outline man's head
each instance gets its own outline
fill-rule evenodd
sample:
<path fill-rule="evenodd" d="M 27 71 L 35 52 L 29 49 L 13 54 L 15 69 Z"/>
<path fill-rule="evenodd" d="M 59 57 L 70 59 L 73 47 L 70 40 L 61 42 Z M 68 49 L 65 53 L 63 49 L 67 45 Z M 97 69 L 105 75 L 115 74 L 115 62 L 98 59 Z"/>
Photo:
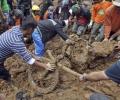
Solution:
<path fill-rule="evenodd" d="M 23 10 L 18 9 L 14 9 L 13 11 L 13 15 L 17 18 L 18 18 L 22 19 L 24 16 L 23 12 L 21 11 Z"/>
<path fill-rule="evenodd" d="M 114 0 L 112 1 L 113 5 L 114 5 L 120 8 L 120 0 Z"/>
<path fill-rule="evenodd" d="M 72 13 L 76 15 L 78 15 L 80 11 L 80 6 L 78 4 L 74 4 L 76 5 L 73 5 L 71 9 L 72 9 Z"/>
<path fill-rule="evenodd" d="M 91 0 L 85 0 L 81 3 L 87 8 L 90 9 L 92 5 L 93 4 L 89 1 Z"/>
<path fill-rule="evenodd" d="M 55 9 L 54 6 L 50 6 L 49 8 L 48 6 L 48 11 L 49 13 L 53 13 Z"/>
<path fill-rule="evenodd" d="M 112 0 L 104 0 L 107 1 L 112 2 Z"/>
<path fill-rule="evenodd" d="M 37 5 L 33 5 L 32 8 L 32 10 L 35 15 L 39 15 L 40 11 L 40 7 Z"/>
<path fill-rule="evenodd" d="M 92 4 L 94 4 L 102 2 L 104 0 L 92 0 Z"/>
<path fill-rule="evenodd" d="M 24 37 L 29 37 L 30 35 L 34 30 L 37 25 L 37 24 L 32 16 L 28 16 L 22 20 L 21 29 L 23 32 Z"/>

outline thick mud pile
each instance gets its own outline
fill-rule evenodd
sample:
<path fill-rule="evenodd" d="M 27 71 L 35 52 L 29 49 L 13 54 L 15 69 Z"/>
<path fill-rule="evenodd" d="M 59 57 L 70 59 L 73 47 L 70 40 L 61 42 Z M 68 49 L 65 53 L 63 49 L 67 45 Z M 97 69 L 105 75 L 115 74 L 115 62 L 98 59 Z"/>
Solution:
<path fill-rule="evenodd" d="M 75 42 L 75 44 L 70 46 L 66 45 L 63 47 L 63 51 L 62 51 L 63 53 L 72 65 L 74 69 L 75 68 L 76 69 L 77 67 L 77 71 L 81 72 L 79 73 L 83 72 L 89 68 L 94 68 L 97 63 L 95 63 L 99 60 L 101 61 L 106 58 L 110 58 L 108 56 L 112 53 L 114 49 L 117 44 L 115 41 L 110 41 L 96 42 L 92 43 L 94 44 L 89 44 L 88 41 L 87 41 L 83 39 L 78 37 L 79 36 L 74 35 L 70 38 Z"/>
<path fill-rule="evenodd" d="M 12 78 L 14 81 L 15 86 L 19 89 L 19 91 L 15 91 L 6 83 L 2 81 L 0 83 L 0 92 L 6 95 L 6 100 L 15 100 L 16 93 L 17 93 L 21 90 L 26 90 L 28 94 L 31 98 L 31 100 L 88 100 L 87 97 L 93 92 L 101 92 L 108 95 L 113 99 L 111 100 L 119 100 L 119 89 L 118 85 L 117 85 L 111 81 L 91 82 L 84 82 L 86 83 L 79 82 L 79 80 L 75 77 L 74 76 L 59 69 L 60 73 L 60 76 L 59 83 L 56 88 L 55 90 L 48 94 L 42 94 L 38 96 L 34 95 L 35 91 L 31 87 L 28 80 L 28 75 L 27 70 L 29 66 L 23 61 L 22 62 L 21 58 L 16 55 L 14 55 L 14 56 L 8 59 L 7 58 L 6 64 L 7 68 L 10 72 L 12 74 Z M 85 72 L 89 72 L 97 70 L 101 70 L 105 69 L 109 66 L 114 62 L 117 60 L 115 59 L 108 60 L 107 57 L 112 51 L 113 50 L 116 43 L 112 42 L 100 43 L 95 43 L 91 45 L 88 44 L 85 40 L 79 39 L 77 38 L 79 37 L 73 37 L 73 40 L 75 40 L 75 44 L 71 46 L 67 47 L 65 45 L 63 41 L 61 41 L 57 36 L 56 38 L 49 42 L 46 46 L 47 48 L 45 49 L 48 49 L 52 50 L 52 54 L 56 57 L 61 54 L 65 54 L 64 58 L 59 62 L 66 66 L 73 69 L 74 70 L 81 73 Z M 37 80 L 39 78 L 40 78 L 38 74 L 40 74 L 38 72 L 34 72 L 33 76 L 37 83 Z M 51 81 L 53 80 L 49 80 L 47 85 L 51 84 Z M 33 50 L 33 46 L 32 47 L 31 45 L 30 50 Z M 90 69 L 90 66 L 95 67 L 95 68 Z M 41 84 L 38 82 L 39 84 L 37 85 Z M 37 74 L 37 78 L 36 76 Z"/>

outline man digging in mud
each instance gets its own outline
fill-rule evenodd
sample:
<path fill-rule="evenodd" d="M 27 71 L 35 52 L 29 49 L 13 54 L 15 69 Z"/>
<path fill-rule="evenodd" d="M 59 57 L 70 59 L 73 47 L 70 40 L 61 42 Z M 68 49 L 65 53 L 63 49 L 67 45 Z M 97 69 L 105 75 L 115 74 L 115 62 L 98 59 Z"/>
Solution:
<path fill-rule="evenodd" d="M 104 41 L 106 41 L 116 39 L 119 41 L 120 41 L 120 35 L 119 37 L 120 33 L 120 19 L 118 19 L 120 16 L 120 0 L 113 0 L 113 5 L 106 10 L 104 22 L 104 37 L 105 35 Z"/>
<path fill-rule="evenodd" d="M 45 43 L 46 43 L 58 34 L 67 44 L 73 44 L 74 42 L 68 38 L 67 33 L 66 35 L 63 31 L 63 28 L 69 24 L 67 23 L 71 23 L 67 20 L 54 20 L 50 19 L 48 20 L 44 20 L 39 22 L 37 27 L 33 33 L 32 32 L 32 37 L 34 42 L 35 48 L 35 52 L 34 52 L 37 57 L 40 57 L 44 55 L 44 51 Z"/>
<path fill-rule="evenodd" d="M 25 17 L 27 18 L 23 20 L 21 25 L 20 26 L 16 26 L 0 35 L 0 78 L 8 82 L 12 81 L 11 80 L 11 76 L 9 72 L 5 69 L 4 62 L 6 59 L 14 54 L 16 54 L 20 55 L 23 59 L 23 60 L 27 62 L 28 64 L 37 66 L 43 68 L 47 69 L 48 70 L 52 70 L 53 68 L 51 64 L 46 64 L 39 62 L 34 58 L 32 56 L 27 50 L 25 45 L 24 42 L 24 37 L 29 37 L 33 31 L 36 26 L 36 23 L 35 23 L 33 18 L 29 16 L 27 17 Z"/>
<path fill-rule="evenodd" d="M 84 74 L 80 76 L 80 80 L 96 81 L 103 80 L 107 80 L 109 79 L 119 84 L 120 84 L 120 60 L 117 61 L 117 62 L 112 65 L 112 66 L 107 69 L 103 71 L 93 72 L 88 74 Z M 120 31 L 119 28 L 120 24 L 118 20 L 119 19 L 117 19 L 120 14 L 119 12 L 120 8 L 120 1 L 118 0 L 114 0 L 113 2 L 113 6 L 110 7 L 106 13 L 106 17 L 108 17 L 110 18 L 106 19 L 105 26 L 106 24 L 105 28 L 106 36 L 105 34 L 105 39 L 104 39 L 105 41 L 108 40 L 109 36 L 110 38 L 110 39 L 114 37 L 115 36 L 110 37 L 111 34 L 110 33 L 111 30 L 115 32 L 116 31 L 115 35 L 118 36 L 120 32 L 118 31 Z M 120 51 L 120 46 L 118 42 L 118 48 Z M 111 16 L 113 16 L 113 17 L 109 17 Z M 111 19 L 112 18 L 114 19 Z"/>
<path fill-rule="evenodd" d="M 94 81 L 107 80 L 111 80 L 119 84 L 120 84 L 120 60 L 119 60 L 106 69 L 102 71 L 99 71 L 88 73 L 89 74 L 85 73 L 81 75 L 80 76 L 80 81 Z M 118 41 L 118 45 L 116 49 L 119 50 L 120 50 L 120 44 Z M 117 57 L 118 59 L 119 55 L 119 53 Z"/>

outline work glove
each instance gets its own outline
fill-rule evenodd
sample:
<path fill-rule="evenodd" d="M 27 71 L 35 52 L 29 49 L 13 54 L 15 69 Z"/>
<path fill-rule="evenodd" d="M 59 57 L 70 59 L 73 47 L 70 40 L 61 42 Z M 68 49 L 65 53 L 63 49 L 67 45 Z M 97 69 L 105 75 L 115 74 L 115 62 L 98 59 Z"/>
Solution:
<path fill-rule="evenodd" d="M 70 39 L 67 39 L 66 42 L 66 44 L 71 45 L 73 45 L 75 42 Z"/>
<path fill-rule="evenodd" d="M 92 19 L 88 25 L 88 29 L 91 29 L 93 24 L 93 23 Z"/>

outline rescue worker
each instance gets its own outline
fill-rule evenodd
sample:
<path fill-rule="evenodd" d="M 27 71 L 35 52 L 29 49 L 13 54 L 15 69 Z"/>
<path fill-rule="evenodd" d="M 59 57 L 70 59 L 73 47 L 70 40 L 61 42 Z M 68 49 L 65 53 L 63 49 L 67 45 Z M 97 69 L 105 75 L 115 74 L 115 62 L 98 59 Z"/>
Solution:
<path fill-rule="evenodd" d="M 42 20 L 44 15 L 47 10 L 49 6 L 53 6 L 53 0 L 42 0 L 42 4 L 40 8 L 40 19 Z"/>
<path fill-rule="evenodd" d="M 104 41 L 111 40 L 115 39 L 116 37 L 119 42 L 120 38 L 120 36 L 119 38 L 120 32 L 120 21 L 119 16 L 120 18 L 120 11 L 119 13 L 120 9 L 120 1 L 118 0 L 113 0 L 113 6 L 109 7 L 106 11 L 105 15 L 104 28 L 104 37 L 105 35 Z"/>
<path fill-rule="evenodd" d="M 89 7 L 88 8 L 89 4 L 90 4 L 90 2 L 85 0 L 84 2 L 86 2 L 82 5 L 78 5 L 78 4 L 73 5 L 69 11 L 71 15 L 70 15 L 69 19 L 71 20 L 74 19 L 74 23 L 72 28 L 72 32 L 76 33 L 78 33 L 76 34 L 80 36 L 84 34 L 87 28 L 88 23 L 89 24 L 91 16 L 90 12 Z M 87 5 L 88 5 L 87 7 L 86 5 Z"/>
<path fill-rule="evenodd" d="M 103 26 L 105 14 L 106 9 L 112 5 L 113 4 L 109 1 L 97 0 L 93 0 L 92 13 L 91 19 L 92 17 L 90 24 L 89 23 L 88 27 L 91 28 L 91 34 L 89 42 L 93 42 L 94 40 L 98 41 L 102 41 L 104 39 L 104 35 L 103 28 L 104 30 Z"/>
<path fill-rule="evenodd" d="M 23 59 L 25 61 L 29 64 L 32 65 L 39 67 L 44 68 L 48 70 L 52 70 L 51 64 L 45 64 L 38 61 L 33 57 L 32 56 L 31 54 L 27 49 L 24 43 L 24 37 L 29 37 L 33 31 L 37 24 L 34 22 L 33 18 L 30 17 L 32 16 L 29 16 L 25 18 L 22 22 L 21 26 L 16 26 L 11 29 L 10 29 L 2 34 L 1 36 L 0 34 L 0 79 L 2 79 L 8 82 L 12 81 L 11 80 L 11 76 L 10 73 L 6 69 L 4 65 L 4 63 L 6 59 L 14 54 L 16 54 L 20 55 Z"/>
<path fill-rule="evenodd" d="M 40 9 L 38 5 L 33 5 L 32 8 L 33 15 L 35 20 L 38 22 L 40 21 Z"/>
<path fill-rule="evenodd" d="M 50 6 L 47 11 L 46 11 L 44 15 L 44 19 L 54 19 L 54 10 L 55 10 L 54 6 Z"/>
<path fill-rule="evenodd" d="M 34 53 L 35 53 L 36 56 L 40 57 L 44 55 L 45 49 L 45 44 L 54 37 L 58 34 L 67 44 L 71 44 L 74 42 L 68 38 L 67 33 L 66 35 L 63 31 L 63 29 L 67 24 L 68 26 L 68 20 L 55 20 L 49 19 L 47 20 L 41 20 L 38 24 L 37 28 L 35 30 L 32 34 L 32 38 L 34 43 L 35 49 Z"/>
<path fill-rule="evenodd" d="M 119 84 L 120 84 L 120 73 L 119 75 L 120 71 L 120 60 L 117 61 L 117 62 L 113 64 L 109 67 L 106 69 L 102 71 L 97 71 L 93 72 L 86 74 L 88 73 L 84 73 L 84 74 L 80 76 L 80 80 L 83 81 L 96 81 L 107 80 L 111 80 Z"/>
<path fill-rule="evenodd" d="M 17 0 L 17 9 L 23 10 L 22 11 L 25 17 L 26 16 L 31 14 L 31 12 L 30 11 L 32 7 L 32 0 Z"/>
<path fill-rule="evenodd" d="M 60 19 L 63 20 L 65 20 L 69 18 L 69 14 L 70 4 L 70 0 L 62 0 L 61 2 L 61 6 L 59 8 Z"/>
<path fill-rule="evenodd" d="M 114 0 L 112 1 L 113 5 L 106 10 L 105 17 L 104 25 L 105 29 L 104 32 L 105 30 L 105 37 L 104 41 L 108 41 L 109 39 L 113 38 L 113 35 L 119 35 L 120 33 L 120 20 L 118 19 L 120 16 L 120 1 L 118 0 Z M 80 80 L 83 81 L 83 80 L 94 81 L 107 80 L 111 80 L 119 84 L 120 84 L 120 60 L 119 60 L 106 69 L 102 71 L 98 71 L 89 73 L 88 74 L 84 73 L 84 74 L 80 76 Z M 118 44 L 118 48 L 116 48 L 120 50 L 120 44 Z M 114 33 L 111 33 L 112 32 Z"/>
<path fill-rule="evenodd" d="M 6 27 L 9 23 L 9 19 L 10 21 L 9 17 L 9 13 L 10 9 L 8 4 L 7 1 L 8 0 L 0 0 L 0 6 L 2 10 L 4 17 L 5 21 L 4 19 L 4 23 L 6 24 Z"/>
<path fill-rule="evenodd" d="M 23 12 L 19 9 L 14 9 L 13 11 L 13 15 L 15 26 L 17 25 L 21 25 L 22 20 L 24 16 Z"/>

